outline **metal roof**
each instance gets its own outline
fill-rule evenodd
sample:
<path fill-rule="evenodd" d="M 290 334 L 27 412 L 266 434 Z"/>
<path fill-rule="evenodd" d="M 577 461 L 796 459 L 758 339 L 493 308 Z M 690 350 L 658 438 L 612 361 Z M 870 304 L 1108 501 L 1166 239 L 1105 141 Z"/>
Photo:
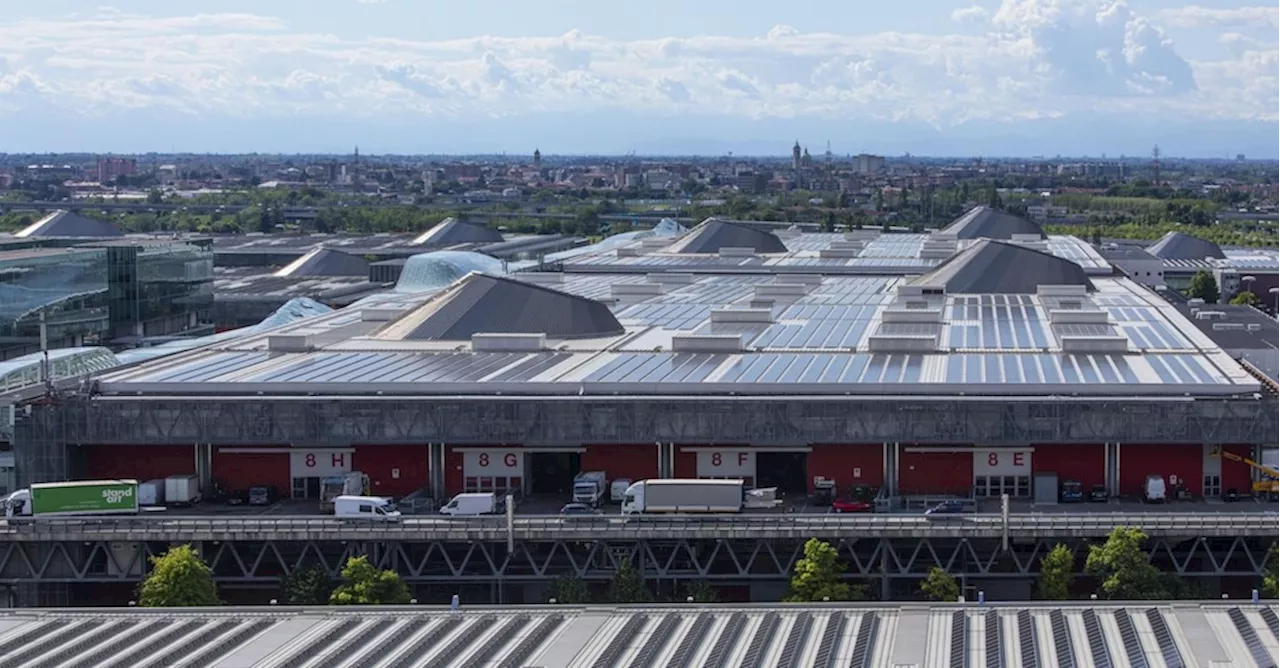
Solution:
<path fill-rule="evenodd" d="M 965 249 L 928 273 L 911 282 L 929 289 L 943 289 L 952 294 L 1035 294 L 1040 286 L 1049 285 L 1057 286 L 1068 285 L 1081 286 L 1092 292 L 1096 288 L 1081 267 L 1074 263 L 1031 248 L 984 239 Z"/>
<path fill-rule="evenodd" d="M 468 340 L 476 333 L 540 333 L 556 339 L 596 338 L 621 335 L 624 329 L 606 305 L 583 297 L 503 277 L 471 273 L 377 335 L 380 340 Z"/>
<path fill-rule="evenodd" d="M 557 668 L 700 666 L 908 668 L 1082 666 L 1169 668 L 1185 666 L 1269 667 L 1277 662 L 1276 613 L 1270 606 L 1175 603 L 1136 605 L 1067 605 L 829 605 L 565 607 L 561 606 L 466 608 L 452 612 L 437 608 L 144 610 L 13 610 L 0 617 L 0 662 L 16 668 L 52 665 L 154 668 L 205 666 L 212 668 L 317 668 L 335 666 L 464 668 L 481 666 Z"/>
<path fill-rule="evenodd" d="M 1168 260 L 1204 260 L 1208 258 L 1214 258 L 1221 259 L 1226 257 L 1221 248 L 1215 243 L 1178 232 L 1168 232 L 1161 239 L 1147 248 L 1148 252 L 1157 257 Z"/>
<path fill-rule="evenodd" d="M 977 206 L 967 212 L 948 225 L 943 232 L 956 235 L 959 239 L 989 239 L 1008 240 L 1017 235 L 1035 236 L 1044 239 L 1048 237 L 1037 223 L 1018 216 L 984 206 Z"/>
<path fill-rule="evenodd" d="M 397 293 L 272 332 L 311 337 L 311 352 L 271 351 L 269 336 L 241 337 L 212 348 L 102 375 L 99 386 L 103 392 L 178 394 L 385 392 L 391 394 L 771 394 L 1056 395 L 1202 395 L 1247 394 L 1260 390 L 1260 384 L 1171 305 L 1127 278 L 1095 278 L 1096 293 L 1068 298 L 1036 294 L 941 295 L 911 323 L 899 319 L 901 278 L 829 276 L 805 285 L 766 275 L 685 276 L 673 284 L 674 275 L 599 274 L 515 275 L 509 279 L 489 278 L 479 286 L 502 284 L 491 309 L 450 311 L 437 329 L 445 333 L 487 331 L 528 333 L 562 327 L 572 318 L 545 318 L 551 307 L 525 312 L 524 295 L 554 292 L 521 285 L 515 281 L 556 279 L 555 290 L 594 300 L 610 299 L 615 290 L 647 293 L 623 297 L 609 309 L 626 332 L 587 339 L 559 339 L 551 335 L 540 351 L 476 352 L 468 341 L 432 341 L 404 337 L 423 323 L 420 316 L 386 325 L 411 313 L 432 314 L 431 296 Z M 1123 343 L 1124 352 L 1065 352 L 1064 343 L 1069 337 L 1095 337 Z M 674 351 L 678 337 L 720 343 L 731 336 L 741 347 Z M 929 348 L 894 350 L 875 347 L 880 341 L 925 336 Z M 1053 314 L 1061 311 L 1089 316 L 1078 323 Z M 788 293 L 752 309 L 759 298 L 780 291 Z M 475 299 L 489 298 L 485 287 Z"/>
<path fill-rule="evenodd" d="M 82 216 L 63 210 L 58 210 L 33 223 L 27 227 L 15 233 L 14 237 L 123 237 L 123 232 L 113 224 Z"/>
<path fill-rule="evenodd" d="M 412 242 L 416 245 L 443 246 L 449 246 L 466 243 L 496 243 L 504 241 L 504 237 L 498 230 L 479 224 L 463 221 L 449 216 L 418 237 Z"/>
<path fill-rule="evenodd" d="M 322 247 L 314 249 L 272 274 L 278 277 L 329 277 L 346 276 L 367 277 L 369 273 L 369 263 L 365 258 L 335 249 Z"/>
<path fill-rule="evenodd" d="M 712 218 L 705 221 L 678 242 L 667 248 L 667 252 L 678 254 L 715 254 L 726 248 L 748 248 L 760 253 L 787 253 L 787 247 L 775 234 L 730 222 Z"/>

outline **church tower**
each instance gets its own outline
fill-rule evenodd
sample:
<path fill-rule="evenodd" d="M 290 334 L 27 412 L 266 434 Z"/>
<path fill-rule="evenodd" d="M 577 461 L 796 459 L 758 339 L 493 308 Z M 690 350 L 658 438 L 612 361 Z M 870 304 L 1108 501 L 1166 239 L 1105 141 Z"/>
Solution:
<path fill-rule="evenodd" d="M 541 171 L 541 154 L 539 149 L 535 149 L 533 156 L 533 166 L 536 171 Z"/>
<path fill-rule="evenodd" d="M 799 171 L 801 169 L 802 151 L 800 144 L 799 145 L 798 139 L 792 149 L 792 162 L 793 170 Z"/>

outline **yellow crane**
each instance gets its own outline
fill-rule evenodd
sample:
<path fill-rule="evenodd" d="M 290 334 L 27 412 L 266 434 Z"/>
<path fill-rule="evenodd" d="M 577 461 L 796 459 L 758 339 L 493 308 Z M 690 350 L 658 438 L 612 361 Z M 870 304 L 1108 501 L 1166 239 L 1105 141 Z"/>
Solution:
<path fill-rule="evenodd" d="M 1209 454 L 1215 456 L 1241 463 L 1259 471 L 1271 480 L 1261 480 L 1252 482 L 1252 488 L 1254 492 L 1268 492 L 1275 493 L 1280 491 L 1280 472 L 1242 456 L 1223 450 L 1219 447 L 1215 447 Z"/>

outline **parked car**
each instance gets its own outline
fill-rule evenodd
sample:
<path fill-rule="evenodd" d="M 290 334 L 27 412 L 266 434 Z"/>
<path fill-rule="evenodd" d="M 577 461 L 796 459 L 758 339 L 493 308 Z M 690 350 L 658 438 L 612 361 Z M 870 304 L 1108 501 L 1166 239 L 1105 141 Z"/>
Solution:
<path fill-rule="evenodd" d="M 587 504 L 581 503 L 569 503 L 562 507 L 560 511 L 560 516 L 571 517 L 597 516 L 601 513 L 594 508 Z"/>
<path fill-rule="evenodd" d="M 1223 500 L 1226 502 L 1238 502 L 1241 500 L 1241 496 L 1238 490 L 1234 488 L 1228 488 L 1223 495 Z"/>
<path fill-rule="evenodd" d="M 1061 484 L 1059 499 L 1061 503 L 1079 503 L 1084 501 L 1085 497 L 1082 485 L 1079 481 L 1067 480 Z"/>
<path fill-rule="evenodd" d="M 1109 493 L 1106 487 L 1102 485 L 1094 485 L 1091 489 L 1089 495 L 1089 502 L 1094 503 L 1105 503 L 1109 501 Z"/>
<path fill-rule="evenodd" d="M 871 512 L 873 508 L 872 504 L 865 501 L 845 498 L 843 499 L 837 499 L 831 502 L 830 506 L 833 513 L 860 513 Z"/>
<path fill-rule="evenodd" d="M 274 503 L 278 500 L 278 493 L 276 487 L 269 484 L 265 486 L 255 486 L 250 488 L 248 494 L 248 504 L 256 506 L 267 505 Z"/>
<path fill-rule="evenodd" d="M 953 500 L 944 501 L 925 511 L 925 516 L 961 514 L 965 512 L 964 504 L 961 501 Z"/>

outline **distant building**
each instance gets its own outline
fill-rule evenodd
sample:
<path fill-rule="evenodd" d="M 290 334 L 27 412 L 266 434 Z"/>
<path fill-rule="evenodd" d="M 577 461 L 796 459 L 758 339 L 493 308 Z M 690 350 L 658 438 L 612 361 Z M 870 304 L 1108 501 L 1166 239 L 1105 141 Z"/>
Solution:
<path fill-rule="evenodd" d="M 797 140 L 792 150 L 792 166 L 793 170 L 798 171 L 802 168 L 802 150 L 798 140 Z"/>
<path fill-rule="evenodd" d="M 867 154 L 859 154 L 853 158 L 853 172 L 861 174 L 872 174 L 882 172 L 885 168 L 885 157 Z"/>
<path fill-rule="evenodd" d="M 136 160 L 131 158 L 99 158 L 97 165 L 98 179 L 99 183 L 108 184 L 114 182 L 119 176 L 132 176 L 136 175 Z"/>

